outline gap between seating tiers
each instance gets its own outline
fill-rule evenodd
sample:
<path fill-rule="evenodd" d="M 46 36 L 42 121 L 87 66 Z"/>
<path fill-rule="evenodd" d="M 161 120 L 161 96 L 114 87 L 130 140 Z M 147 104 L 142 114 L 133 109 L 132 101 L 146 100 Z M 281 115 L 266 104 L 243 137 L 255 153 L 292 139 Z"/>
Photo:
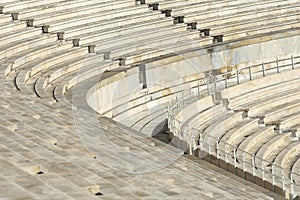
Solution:
<path fill-rule="evenodd" d="M 93 76 L 91 76 L 88 80 L 82 81 L 77 83 L 76 87 L 73 88 L 67 92 L 66 92 L 65 96 L 73 105 L 82 110 L 84 110 L 87 112 L 92 112 L 90 113 L 94 116 L 95 115 L 94 110 L 91 109 L 91 108 L 86 101 L 86 93 L 87 93 L 89 88 L 90 88 L 94 85 L 99 81 L 99 76 L 95 75 Z M 117 73 L 115 72 L 109 72 L 108 75 L 104 75 L 104 80 L 107 78 L 113 76 L 111 75 Z M 144 148 L 142 142 L 143 141 L 137 143 L 141 143 L 141 148 Z M 128 141 L 124 140 L 124 144 L 127 145 Z M 124 131 L 124 129 L 128 129 L 124 126 L 121 130 Z M 94 136 L 95 137 L 97 137 L 98 132 L 96 132 Z M 137 138 L 138 141 L 141 138 Z M 149 150 L 152 151 L 149 148 L 147 151 Z M 169 154 L 166 151 L 167 155 Z M 132 140 L 130 143 L 133 142 Z M 122 138 L 119 139 L 122 140 Z M 136 149 L 137 151 L 139 150 L 137 149 Z M 136 147 L 131 147 L 134 148 Z"/>
<path fill-rule="evenodd" d="M 144 101 L 143 98 L 140 98 L 140 99 L 136 99 L 134 101 L 138 102 L 138 100 L 141 100 L 140 105 L 136 107 L 133 107 L 133 109 L 138 109 L 138 110 L 145 110 L 146 107 L 145 106 L 148 106 L 143 102 L 142 101 Z M 152 98 L 155 98 L 155 99 L 152 99 L 152 102 L 148 102 L 152 104 L 157 104 L 155 103 L 156 100 L 155 100 L 157 98 L 157 100 L 162 101 L 158 99 L 161 98 L 162 96 L 161 96 L 161 92 L 159 90 L 157 94 L 154 93 L 150 94 L 153 96 L 154 95 L 155 97 Z M 128 111 L 125 110 L 125 111 L 121 111 L 124 112 L 123 114 L 125 113 L 125 111 L 127 112 L 129 111 L 130 113 L 132 111 L 131 108 Z M 178 87 L 178 89 L 176 89 L 174 88 L 176 90 L 180 89 L 180 87 Z M 69 88 L 70 87 L 69 85 L 66 86 Z M 54 92 L 56 93 L 56 87 Z M 168 101 L 168 99 L 164 100 L 164 101 Z M 121 103 L 120 106 L 124 106 Z M 62 88 L 60 87 L 60 90 L 62 90 Z M 150 123 L 151 121 L 154 121 L 150 119 Z M 126 100 L 126 97 L 125 100 Z M 117 111 L 120 112 L 120 111 Z M 135 104 L 135 103 L 134 103 Z M 145 108 L 144 108 L 145 107 Z M 125 114 L 126 115 L 126 114 Z M 150 114 L 151 115 L 151 114 Z"/>
<path fill-rule="evenodd" d="M 156 114 L 151 111 L 152 112 L 147 112 L 145 109 L 144 112 L 148 113 L 151 117 L 147 119 L 148 118 L 138 117 L 145 121 L 144 122 L 142 129 L 144 130 L 141 132 L 149 136 L 149 133 L 153 133 L 153 134 L 157 133 L 156 129 L 155 129 L 158 123 L 160 123 L 165 120 L 165 117 L 160 115 L 162 114 L 160 113 Z M 78 86 L 75 86 L 75 89 L 73 88 L 69 91 L 66 93 L 66 98 L 69 99 L 70 103 L 72 101 L 71 98 L 73 99 L 74 98 L 72 94 L 72 91 L 78 91 Z M 86 87 L 89 88 L 93 85 L 98 81 L 98 77 L 96 75 L 96 80 L 90 84 L 92 85 L 90 86 Z M 81 109 L 83 105 L 77 105 L 76 102 L 72 102 L 76 104 L 75 105 L 80 107 Z M 139 131 L 140 129 L 137 127 L 132 127 L 135 129 Z M 82 83 L 77 83 L 80 85 L 84 84 L 84 82 L 80 82 Z M 81 98 L 85 98 L 85 94 L 83 94 Z M 164 110 L 164 113 L 166 113 L 166 109 L 164 105 L 165 112 Z M 129 124 L 127 121 L 126 126 L 129 126 Z M 107 76 L 105 75 L 104 75 L 105 77 Z M 136 122 L 134 121 L 133 121 L 134 123 Z M 72 96 L 70 96 L 71 94 Z M 137 122 L 139 122 L 138 120 Z M 103 82 L 103 79 L 102 80 Z M 130 109 L 129 110 L 130 112 Z"/>
<path fill-rule="evenodd" d="M 154 107 L 149 110 L 145 110 L 139 113 L 140 114 L 130 115 L 129 119 L 125 119 L 119 122 L 130 127 L 146 135 L 153 136 L 163 129 L 163 125 L 159 125 L 160 123 L 165 121 L 167 117 L 167 104 L 161 104 L 161 105 Z"/>

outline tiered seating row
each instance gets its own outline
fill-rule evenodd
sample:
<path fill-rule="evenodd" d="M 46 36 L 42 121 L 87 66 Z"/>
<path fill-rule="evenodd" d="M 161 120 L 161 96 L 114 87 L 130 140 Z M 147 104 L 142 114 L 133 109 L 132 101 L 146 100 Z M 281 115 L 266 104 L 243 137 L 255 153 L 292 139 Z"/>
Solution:
<path fill-rule="evenodd" d="M 299 2 L 291 0 L 291 1 L 267 1 L 262 2 L 252 1 L 247 2 L 233 1 L 221 1 L 212 3 L 210 2 L 195 2 L 193 5 L 192 2 L 165 1 L 157 1 L 158 9 L 162 11 L 168 10 L 171 11 L 171 15 L 175 18 L 182 16 L 185 23 L 195 29 L 198 27 L 201 32 L 205 30 L 210 30 L 212 36 L 220 36 L 224 39 L 216 39 L 219 41 L 227 41 L 234 40 L 238 38 L 253 36 L 265 33 L 275 32 L 279 30 L 296 28 L 299 20 L 297 13 L 299 9 L 298 4 Z M 204 34 L 209 36 L 209 31 Z M 218 10 L 222 7 L 222 11 Z M 282 16 L 288 14 L 288 16 Z"/>
<path fill-rule="evenodd" d="M 299 68 L 287 71 L 261 78 L 226 89 L 221 93 L 222 98 L 227 99 L 225 104 L 216 105 L 212 98 L 208 96 L 197 101 L 189 105 L 181 111 L 175 114 L 177 122 L 170 122 L 171 130 L 188 143 L 190 143 L 189 137 L 196 140 L 196 147 L 214 156 L 243 170 L 245 170 L 262 179 L 266 179 L 272 183 L 272 175 L 278 181 L 284 181 L 290 187 L 289 179 L 293 176 L 294 187 L 298 189 L 300 180 L 298 175 L 299 171 L 295 165 L 300 157 L 298 149 L 300 145 L 297 129 L 300 125 L 298 108 L 299 100 L 299 87 L 300 83 Z M 283 168 L 285 180 L 282 177 L 282 170 Z M 291 127 L 295 127 L 296 131 L 292 131 Z M 192 134 L 191 136 L 182 134 Z"/>

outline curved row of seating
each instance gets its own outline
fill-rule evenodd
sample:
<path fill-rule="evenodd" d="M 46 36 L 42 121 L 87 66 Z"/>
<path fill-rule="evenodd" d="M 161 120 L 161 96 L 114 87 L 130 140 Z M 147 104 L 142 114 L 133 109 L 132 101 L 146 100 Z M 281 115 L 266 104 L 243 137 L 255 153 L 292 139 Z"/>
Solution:
<path fill-rule="evenodd" d="M 227 41 L 242 37 L 247 37 L 269 32 L 274 32 L 285 29 L 296 28 L 299 19 L 297 14 L 298 6 L 297 1 L 266 1 L 262 2 L 252 1 L 245 2 L 235 1 L 221 1 L 212 3 L 210 2 L 196 2 L 191 5 L 191 2 L 165 1 L 155 1 L 158 6 L 158 10 L 162 11 L 167 10 L 171 12 L 170 16 L 174 18 L 181 16 L 186 24 L 192 26 L 192 30 L 197 28 L 207 36 L 211 34 L 213 36 L 222 35 L 223 39 L 218 41 Z M 278 23 L 283 25 L 278 27 Z M 222 11 L 218 10 L 222 7 Z"/>
<path fill-rule="evenodd" d="M 177 120 L 181 122 L 172 125 L 183 131 L 188 127 L 188 134 L 201 134 L 199 142 L 199 136 L 195 135 L 197 147 L 212 154 L 218 158 L 230 163 L 234 164 L 239 168 L 250 172 L 263 179 L 262 172 L 275 173 L 277 177 L 282 177 L 282 172 L 277 167 L 283 168 L 285 178 L 289 179 L 293 173 L 299 174 L 300 144 L 298 131 L 300 123 L 299 118 L 299 87 L 300 83 L 299 68 L 294 69 L 257 79 L 236 86 L 230 87 L 221 92 L 221 96 L 223 104 L 215 104 L 211 96 L 203 98 L 189 105 L 175 115 Z M 297 192 L 300 180 L 299 175 L 293 177 L 292 181 L 296 184 Z M 183 139 L 189 143 L 187 134 Z M 257 170 L 252 172 L 253 164 Z M 273 164 L 276 170 L 274 172 Z"/>
<path fill-rule="evenodd" d="M 198 33 L 193 31 L 190 33 L 185 31 L 186 26 L 178 24 L 169 30 L 172 20 L 167 18 L 163 18 L 159 13 L 149 11 L 149 8 L 145 5 L 136 6 L 134 2 L 126 1 L 115 4 L 109 2 L 105 2 L 101 5 L 96 5 L 96 2 L 90 2 L 84 7 L 80 7 L 82 1 L 70 3 L 66 2 L 56 5 L 54 10 L 52 6 L 47 7 L 46 3 L 42 4 L 32 5 L 32 7 L 24 7 L 28 10 L 18 10 L 19 6 L 8 8 L 7 12 L 14 13 L 18 11 L 19 19 L 24 20 L 33 19 L 33 25 L 38 27 L 42 26 L 44 31 L 59 34 L 61 38 L 68 40 L 72 40 L 75 46 L 82 45 L 95 45 L 95 51 L 105 52 L 108 58 L 117 59 L 122 59 L 121 65 L 129 65 L 141 61 L 188 50 L 195 47 L 199 47 L 212 44 L 212 39 L 206 38 L 199 38 Z M 254 29 L 248 26 L 251 23 L 245 23 L 238 26 L 234 23 L 234 20 L 249 21 L 249 15 L 244 19 L 238 15 L 230 17 L 233 21 L 228 21 L 228 25 L 232 27 L 227 29 L 231 33 L 224 36 L 233 39 L 252 35 L 251 30 L 254 34 L 261 34 L 279 30 L 285 27 L 288 29 L 296 29 L 298 20 L 297 15 L 293 15 L 294 11 L 297 11 L 297 3 L 289 1 L 267 3 L 269 2 L 249 2 L 246 7 L 242 2 L 229 3 L 228 1 L 220 2 L 213 5 L 222 6 L 222 2 L 226 5 L 234 6 L 233 8 L 225 7 L 223 14 L 214 10 L 207 10 L 208 14 L 217 13 L 218 17 L 215 21 L 224 24 L 227 14 L 231 15 L 238 11 L 243 15 L 247 10 L 240 9 L 251 9 L 257 6 L 257 10 L 249 12 L 250 17 L 255 16 L 250 12 L 260 13 L 268 17 L 270 13 L 265 10 L 270 10 L 277 19 L 283 19 L 282 21 L 278 21 L 263 19 L 264 23 L 260 25 L 259 29 Z M 89 6 L 99 12 L 99 8 L 108 13 L 104 19 L 102 13 L 93 13 Z M 147 25 L 145 17 L 140 17 L 140 13 L 149 14 L 149 21 L 152 25 Z M 158 35 L 149 32 L 148 38 L 144 33 L 142 37 L 140 33 L 148 29 L 151 31 L 155 31 Z M 209 18 L 204 14 L 202 16 L 207 18 L 199 20 L 203 26 Z M 288 16 L 280 17 L 283 9 L 287 11 Z M 193 6 L 205 9 L 201 2 Z M 160 23 L 156 23 L 153 27 L 153 20 L 160 19 Z M 126 45 L 132 42 L 133 39 L 137 45 Z M 112 40 L 122 42 L 111 43 Z M 280 7 L 273 8 L 273 4 Z M 224 25 L 222 31 L 227 30 Z M 117 7 L 111 10 L 112 5 Z M 36 15 L 34 14 L 37 9 L 39 11 Z M 174 7 L 178 3 L 175 0 Z M 129 25 L 134 27 L 128 29 Z M 97 26 L 100 22 L 102 26 Z M 112 26 L 116 23 L 117 27 Z M 215 25 L 219 27 L 220 23 Z M 141 40 L 137 41 L 140 36 Z M 261 12 L 258 8 L 262 8 Z M 6 13 L 4 4 L 4 11 Z M 255 17 L 255 20 L 259 17 Z"/>
<path fill-rule="evenodd" d="M 55 6 L 55 9 L 44 9 L 45 5 L 37 8 L 33 5 L 32 9 L 39 9 L 44 14 L 38 13 L 35 15 L 28 7 L 26 12 L 22 10 L 18 10 L 18 20 L 33 20 L 31 26 L 42 27 L 44 32 L 49 32 L 59 34 L 60 39 L 72 40 L 75 46 L 82 45 L 96 45 L 96 51 L 107 51 L 112 53 L 110 57 L 118 59 L 123 55 L 132 51 L 143 48 L 147 49 L 154 48 L 160 42 L 164 41 L 166 45 L 174 44 L 179 41 L 190 41 L 199 37 L 196 32 L 192 33 L 186 32 L 185 26 L 180 25 L 172 27 L 172 19 L 164 19 L 161 14 L 150 12 L 148 6 L 135 6 L 135 3 L 131 1 L 125 1 L 117 4 L 109 2 L 104 2 L 100 5 L 95 2 L 82 8 L 76 3 L 71 3 L 78 7 L 67 8 L 64 6 L 70 5 L 66 2 L 63 4 Z M 146 43 L 144 45 L 126 50 L 127 43 L 111 43 L 112 40 L 128 41 L 129 44 L 133 38 L 136 43 L 138 38 L 142 38 L 139 43 Z M 115 50 L 121 49 L 118 54 L 114 54 L 111 48 L 107 49 L 102 48 L 107 44 L 114 45 Z M 149 35 L 141 37 L 140 33 L 144 32 L 149 29 Z M 147 45 L 146 41 L 153 41 L 154 45 L 150 43 Z M 8 12 L 14 13 L 14 11 L 7 9 Z M 95 10 L 95 14 L 89 7 L 89 6 Z M 116 7 L 111 11 L 112 5 Z M 103 13 L 98 11 L 103 9 Z M 158 40 L 156 44 L 153 40 Z M 107 14 L 104 18 L 105 11 Z M 126 27 L 132 26 L 131 29 Z M 143 12 L 143 17 L 140 16 Z M 96 25 L 101 23 L 101 26 Z"/>

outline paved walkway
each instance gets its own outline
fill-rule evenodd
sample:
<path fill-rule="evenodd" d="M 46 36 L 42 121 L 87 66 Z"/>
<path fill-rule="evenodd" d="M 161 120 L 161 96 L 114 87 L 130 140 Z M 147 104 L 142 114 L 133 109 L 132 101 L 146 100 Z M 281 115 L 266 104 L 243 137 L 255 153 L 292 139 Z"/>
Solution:
<path fill-rule="evenodd" d="M 77 116 L 68 101 L 48 102 L 38 98 L 25 95 L 16 90 L 13 80 L 6 80 L 1 70 L 0 83 L 0 167 L 0 199 L 140 199 L 267 199 L 281 199 L 278 196 L 213 166 L 203 161 L 195 162 L 188 158 L 182 156 L 168 166 L 152 171 L 150 166 L 145 165 L 155 163 L 151 157 L 136 162 L 140 167 L 144 165 L 150 172 L 144 173 L 142 168 L 136 169 L 127 166 L 123 169 L 132 169 L 131 173 L 127 170 L 123 170 L 121 165 L 118 170 L 108 167 L 110 161 L 100 158 L 115 158 L 110 155 L 116 154 L 115 161 L 120 158 L 116 153 L 122 154 L 128 152 L 142 149 L 147 153 L 165 145 L 154 139 L 140 138 L 131 137 L 128 133 L 133 131 L 120 126 L 108 119 L 96 117 L 98 125 L 106 131 L 98 135 L 104 134 L 124 151 L 115 152 L 112 148 L 102 152 L 95 152 L 100 149 L 96 147 L 94 152 L 88 152 L 82 143 L 78 134 L 82 130 L 88 130 L 94 134 L 95 126 L 90 118 L 92 114 L 83 113 L 82 118 Z M 94 196 L 85 188 L 89 188 L 94 193 L 102 196 Z M 75 123 L 81 120 L 85 122 L 77 127 Z M 101 190 L 96 190 L 98 185 Z M 165 155 L 167 161 L 169 155 Z M 97 159 L 92 157 L 96 155 Z"/>

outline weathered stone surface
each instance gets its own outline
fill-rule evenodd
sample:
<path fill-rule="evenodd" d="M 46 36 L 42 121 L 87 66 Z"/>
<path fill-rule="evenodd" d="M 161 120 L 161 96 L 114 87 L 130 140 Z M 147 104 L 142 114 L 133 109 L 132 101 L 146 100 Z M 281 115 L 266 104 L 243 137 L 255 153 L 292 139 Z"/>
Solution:
<path fill-rule="evenodd" d="M 281 198 L 274 194 L 225 172 L 201 160 L 181 155 L 183 151 L 148 137 L 165 129 L 167 105 L 175 94 L 186 95 L 182 91 L 204 83 L 205 71 L 223 68 L 235 68 L 279 56 L 289 56 L 298 51 L 299 47 L 297 12 L 299 2 L 292 1 L 244 2 L 226 0 L 216 3 L 196 0 L 188 1 L 141 1 L 139 6 L 133 0 L 111 1 L 84 1 L 80 0 L 68 1 L 57 0 L 41 1 L 1 0 L 0 12 L 0 170 L 0 199 L 164 199 L 260 199 Z M 200 35 L 197 30 L 191 30 L 183 23 L 192 24 L 192 28 L 210 29 L 212 35 L 224 35 L 223 42 L 213 43 L 213 37 Z M 140 65 L 144 65 L 146 74 L 141 81 L 138 69 Z M 155 11 L 149 9 L 147 4 L 155 5 Z M 178 19 L 179 24 L 174 25 L 173 17 Z M 261 27 L 257 29 L 252 29 L 250 24 Z M 178 141 L 182 146 L 186 146 L 185 142 Z M 269 15 L 276 15 L 273 20 Z M 163 9 L 167 15 L 160 13 Z M 277 27 L 274 23 L 280 23 Z"/>

